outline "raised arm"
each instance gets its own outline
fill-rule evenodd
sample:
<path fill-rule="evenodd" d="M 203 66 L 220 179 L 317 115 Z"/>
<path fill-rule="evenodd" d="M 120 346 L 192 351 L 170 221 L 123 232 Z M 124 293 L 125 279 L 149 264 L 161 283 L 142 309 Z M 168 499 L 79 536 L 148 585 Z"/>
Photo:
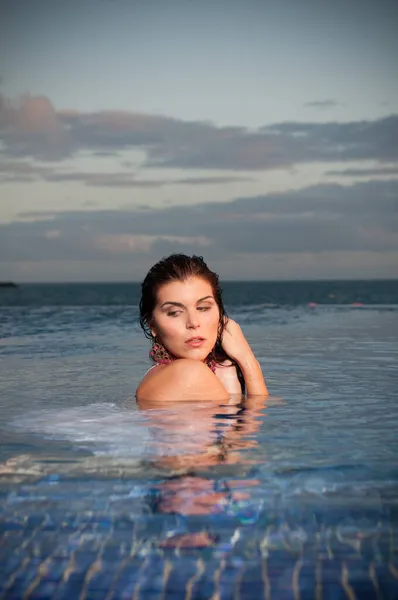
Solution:
<path fill-rule="evenodd" d="M 223 333 L 222 344 L 223 348 L 230 358 L 236 361 L 242 371 L 245 382 L 247 395 L 260 395 L 267 396 L 268 392 L 260 366 L 238 323 L 231 319 L 227 319 Z"/>

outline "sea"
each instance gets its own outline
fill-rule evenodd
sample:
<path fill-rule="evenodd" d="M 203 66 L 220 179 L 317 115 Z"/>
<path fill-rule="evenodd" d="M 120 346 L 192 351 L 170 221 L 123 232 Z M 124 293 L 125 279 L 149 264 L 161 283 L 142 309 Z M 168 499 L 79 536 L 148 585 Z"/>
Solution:
<path fill-rule="evenodd" d="M 229 316 L 239 322 L 260 363 L 270 392 L 269 399 L 255 398 L 223 403 L 176 403 L 140 410 L 135 401 L 135 389 L 150 365 L 149 344 L 138 324 L 139 283 L 29 284 L 0 289 L 0 599 L 62 600 L 137 600 L 350 599 L 398 600 L 398 280 L 360 281 L 224 282 L 223 297 Z"/>

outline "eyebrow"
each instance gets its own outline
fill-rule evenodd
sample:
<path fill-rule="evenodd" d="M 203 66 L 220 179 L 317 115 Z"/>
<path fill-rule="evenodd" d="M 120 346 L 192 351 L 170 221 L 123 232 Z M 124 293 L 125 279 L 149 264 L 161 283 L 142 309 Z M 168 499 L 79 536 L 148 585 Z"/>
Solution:
<path fill-rule="evenodd" d="M 181 308 L 185 308 L 184 304 L 177 302 L 169 301 L 165 301 L 161 306 L 162 309 L 165 305 L 170 305 L 177 306 Z M 196 304 L 198 304 L 203 301 L 209 299 L 215 300 L 213 299 L 215 298 L 211 295 L 209 295 L 207 296 L 202 298 L 197 301 Z"/>

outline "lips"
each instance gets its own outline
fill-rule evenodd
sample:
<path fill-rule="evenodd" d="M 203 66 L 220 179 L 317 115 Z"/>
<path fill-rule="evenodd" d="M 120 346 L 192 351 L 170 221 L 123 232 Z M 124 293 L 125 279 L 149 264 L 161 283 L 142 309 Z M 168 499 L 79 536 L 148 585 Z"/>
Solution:
<path fill-rule="evenodd" d="M 185 341 L 185 345 L 186 344 L 192 347 L 199 347 L 204 343 L 205 339 L 201 337 L 197 336 L 199 337 L 194 337 L 189 339 Z"/>

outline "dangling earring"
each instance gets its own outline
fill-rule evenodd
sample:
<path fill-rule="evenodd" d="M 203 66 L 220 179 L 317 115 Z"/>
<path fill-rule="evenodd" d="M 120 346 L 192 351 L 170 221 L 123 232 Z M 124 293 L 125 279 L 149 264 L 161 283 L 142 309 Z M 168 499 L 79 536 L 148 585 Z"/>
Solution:
<path fill-rule="evenodd" d="M 150 358 L 157 364 L 167 364 L 171 363 L 174 359 L 173 358 L 164 346 L 157 341 L 156 337 L 153 337 L 151 349 L 149 353 Z"/>

